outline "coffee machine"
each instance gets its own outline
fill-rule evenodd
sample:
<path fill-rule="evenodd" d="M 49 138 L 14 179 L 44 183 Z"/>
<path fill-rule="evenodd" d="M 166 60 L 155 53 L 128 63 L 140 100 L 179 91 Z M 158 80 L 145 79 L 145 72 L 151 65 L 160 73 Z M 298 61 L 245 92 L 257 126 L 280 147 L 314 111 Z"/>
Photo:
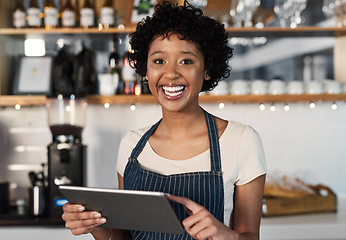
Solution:
<path fill-rule="evenodd" d="M 50 128 L 52 135 L 52 142 L 48 146 L 48 178 L 47 201 L 47 211 L 49 217 L 61 217 L 62 211 L 62 207 L 67 201 L 60 192 L 58 186 L 65 185 L 84 186 L 85 182 L 87 154 L 86 152 L 87 148 L 82 142 L 82 133 L 84 126 L 86 108 L 87 104 L 84 99 L 76 99 L 74 95 L 72 95 L 68 98 L 64 98 L 63 95 L 58 95 L 57 98 L 52 98 L 47 100 L 48 119 Z"/>

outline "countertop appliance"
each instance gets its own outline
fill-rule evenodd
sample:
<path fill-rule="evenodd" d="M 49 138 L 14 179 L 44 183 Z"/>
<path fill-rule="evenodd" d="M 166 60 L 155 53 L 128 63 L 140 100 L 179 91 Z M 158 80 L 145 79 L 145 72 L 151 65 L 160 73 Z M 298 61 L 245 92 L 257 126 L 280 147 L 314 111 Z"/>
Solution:
<path fill-rule="evenodd" d="M 76 99 L 74 95 L 72 95 L 68 98 L 64 98 L 62 95 L 58 95 L 57 98 L 48 99 L 47 104 L 49 126 L 52 133 L 52 142 L 48 146 L 48 184 L 47 199 L 48 207 L 47 209 L 49 217 L 61 217 L 62 211 L 62 207 L 67 201 L 60 192 L 58 188 L 59 185 L 65 185 L 84 186 L 85 182 L 86 163 L 87 157 L 86 151 L 87 147 L 82 142 L 82 133 L 85 121 L 85 113 L 87 104 L 84 99 Z"/>

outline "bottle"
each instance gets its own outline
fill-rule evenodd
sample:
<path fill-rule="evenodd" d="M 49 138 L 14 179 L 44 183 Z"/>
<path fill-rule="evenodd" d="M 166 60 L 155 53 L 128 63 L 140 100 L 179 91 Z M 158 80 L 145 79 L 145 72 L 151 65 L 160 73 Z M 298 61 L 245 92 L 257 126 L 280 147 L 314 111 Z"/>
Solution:
<path fill-rule="evenodd" d="M 65 2 L 61 7 L 60 16 L 61 14 L 61 26 L 64 28 L 71 28 L 76 26 L 76 18 L 75 7 L 72 5 L 71 0 L 65 0 Z"/>
<path fill-rule="evenodd" d="M 106 29 L 114 26 L 115 20 L 114 14 L 113 1 L 111 0 L 105 0 L 100 12 L 100 23 L 102 28 L 106 28 Z"/>
<path fill-rule="evenodd" d="M 30 4 L 27 13 L 27 22 L 29 27 L 33 28 L 37 28 L 41 27 L 41 11 L 38 6 L 37 1 L 38 0 L 30 0 Z"/>
<path fill-rule="evenodd" d="M 25 21 L 26 15 L 24 7 L 23 0 L 16 0 L 15 9 L 14 7 L 13 16 L 13 26 L 16 28 L 24 28 L 26 25 L 26 19 Z"/>
<path fill-rule="evenodd" d="M 120 59 L 119 55 L 117 51 L 117 43 L 116 45 L 117 38 L 115 35 L 110 43 L 110 48 L 109 63 L 108 74 L 109 72 L 112 76 L 114 84 L 115 82 L 116 88 L 116 93 L 121 94 L 123 91 L 123 86 L 121 78 L 121 74 Z"/>
<path fill-rule="evenodd" d="M 94 26 L 95 24 L 95 17 L 94 2 L 91 0 L 84 0 L 84 3 L 80 11 L 80 26 L 84 28 L 89 28 Z"/>
<path fill-rule="evenodd" d="M 129 52 L 130 53 L 132 50 L 131 49 L 128 41 L 126 41 L 127 48 L 128 50 L 125 54 L 123 58 L 122 76 L 123 84 L 123 94 L 135 94 L 136 87 L 137 83 L 137 74 L 135 71 L 135 70 L 131 65 L 128 59 Z"/>
<path fill-rule="evenodd" d="M 58 25 L 58 11 L 54 3 L 54 0 L 45 0 L 44 15 L 44 19 L 45 29 L 53 29 L 57 27 Z"/>

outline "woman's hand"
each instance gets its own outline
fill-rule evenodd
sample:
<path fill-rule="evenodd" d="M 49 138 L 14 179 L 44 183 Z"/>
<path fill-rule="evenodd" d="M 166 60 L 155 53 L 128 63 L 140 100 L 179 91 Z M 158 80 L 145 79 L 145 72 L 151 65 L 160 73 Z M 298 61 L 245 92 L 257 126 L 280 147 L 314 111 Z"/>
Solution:
<path fill-rule="evenodd" d="M 219 221 L 204 207 L 185 197 L 180 197 L 171 195 L 167 195 L 167 198 L 172 201 L 179 203 L 183 205 L 186 211 L 190 215 L 188 218 L 184 219 L 182 223 L 188 233 L 194 238 L 200 240 L 208 239 L 211 240 L 238 239 L 238 234 L 234 231 Z"/>
<path fill-rule="evenodd" d="M 65 222 L 65 227 L 71 230 L 72 234 L 75 235 L 87 234 L 94 230 L 94 228 L 106 222 L 106 219 L 102 217 L 100 213 L 99 212 L 91 211 L 85 211 L 85 207 L 81 205 L 66 203 L 63 207 L 64 214 L 63 212 L 62 218 Z"/>

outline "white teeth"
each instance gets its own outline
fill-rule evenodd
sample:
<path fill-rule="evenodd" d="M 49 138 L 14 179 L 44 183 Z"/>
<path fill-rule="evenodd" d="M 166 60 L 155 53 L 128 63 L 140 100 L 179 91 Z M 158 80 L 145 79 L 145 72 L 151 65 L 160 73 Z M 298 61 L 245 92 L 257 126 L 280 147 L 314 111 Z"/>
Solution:
<path fill-rule="evenodd" d="M 166 91 L 171 92 L 175 92 L 180 91 L 184 89 L 184 86 L 176 86 L 172 87 L 168 86 L 163 86 L 163 89 Z"/>
<path fill-rule="evenodd" d="M 166 94 L 170 96 L 176 96 L 180 94 L 184 89 L 184 86 L 164 86 L 162 87 L 165 93 Z"/>

